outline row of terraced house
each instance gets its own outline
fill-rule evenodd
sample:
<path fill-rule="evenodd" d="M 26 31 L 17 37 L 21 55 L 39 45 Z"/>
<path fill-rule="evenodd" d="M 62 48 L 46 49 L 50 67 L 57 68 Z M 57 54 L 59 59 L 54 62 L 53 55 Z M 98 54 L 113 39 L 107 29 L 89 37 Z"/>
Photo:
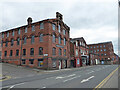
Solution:
<path fill-rule="evenodd" d="M 47 19 L 33 23 L 31 18 L 30 16 L 27 20 L 28 24 L 23 26 L 11 29 L 0 33 L 1 38 L 0 53 L 0 58 L 4 63 L 8 63 L 25 66 L 34 67 L 42 69 L 60 69 L 74 67 L 79 67 L 88 65 L 105 64 L 111 64 L 116 63 L 119 57 L 114 52 L 113 46 L 111 40 L 110 42 L 106 42 L 94 44 L 87 44 L 84 38 L 83 37 L 77 38 L 70 38 L 70 27 L 66 25 L 63 21 L 63 15 L 58 12 L 56 12 L 56 18 L 51 19 Z"/>

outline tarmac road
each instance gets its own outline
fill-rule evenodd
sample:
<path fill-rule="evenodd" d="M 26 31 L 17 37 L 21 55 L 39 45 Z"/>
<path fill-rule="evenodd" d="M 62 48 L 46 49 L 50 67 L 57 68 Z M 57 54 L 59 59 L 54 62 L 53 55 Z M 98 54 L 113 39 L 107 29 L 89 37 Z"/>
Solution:
<path fill-rule="evenodd" d="M 43 73 L 37 75 L 26 77 L 25 77 L 14 79 L 7 80 L 2 82 L 2 87 L 5 88 L 9 88 L 9 90 L 15 88 L 33 88 L 33 90 L 38 90 L 48 88 L 90 88 L 92 89 L 98 86 L 98 84 L 100 88 L 118 88 L 118 76 L 117 72 L 118 65 L 97 65 L 93 66 L 90 66 L 82 68 L 70 69 L 62 71 L 61 70 L 56 72 L 55 70 L 55 72 Z M 110 86 L 106 84 L 108 83 L 112 85 L 112 87 L 108 87 Z M 105 83 L 99 84 L 104 80 Z M 111 79 L 113 82 L 114 83 L 110 82 Z M 115 79 L 112 79 L 113 78 Z"/>

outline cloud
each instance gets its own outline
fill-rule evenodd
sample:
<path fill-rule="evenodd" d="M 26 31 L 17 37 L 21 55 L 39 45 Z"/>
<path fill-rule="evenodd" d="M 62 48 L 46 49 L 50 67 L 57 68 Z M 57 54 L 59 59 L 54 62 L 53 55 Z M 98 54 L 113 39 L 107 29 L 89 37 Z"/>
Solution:
<path fill-rule="evenodd" d="M 27 24 L 27 19 L 30 15 L 33 19 L 33 23 L 34 22 L 49 18 L 55 18 L 55 13 L 58 11 L 63 14 L 63 18 L 66 24 L 71 27 L 70 36 L 73 37 L 84 37 L 88 44 L 91 43 L 96 43 L 106 41 L 113 41 L 114 47 L 116 53 L 118 50 L 118 44 L 117 46 L 118 40 L 118 1 L 116 0 L 33 0 L 24 0 L 1 0 L 0 6 L 1 8 L 0 9 L 2 12 L 2 14 L 0 14 L 0 26 L 2 23 L 2 26 L 0 28 L 1 31 L 6 31 L 6 30 L 21 26 Z"/>

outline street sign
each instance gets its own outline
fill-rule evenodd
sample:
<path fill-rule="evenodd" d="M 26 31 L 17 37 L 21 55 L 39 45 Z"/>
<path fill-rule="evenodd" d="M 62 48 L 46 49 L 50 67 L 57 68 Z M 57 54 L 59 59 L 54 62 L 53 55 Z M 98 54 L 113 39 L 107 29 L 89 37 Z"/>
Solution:
<path fill-rule="evenodd" d="M 48 54 L 44 54 L 44 56 L 48 56 Z"/>

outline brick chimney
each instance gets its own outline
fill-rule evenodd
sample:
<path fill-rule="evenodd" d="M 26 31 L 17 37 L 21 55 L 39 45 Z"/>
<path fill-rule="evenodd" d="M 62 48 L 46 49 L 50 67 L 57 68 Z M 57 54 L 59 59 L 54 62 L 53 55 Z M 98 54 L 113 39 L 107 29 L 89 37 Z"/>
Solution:
<path fill-rule="evenodd" d="M 62 21 L 63 19 L 63 15 L 61 13 L 57 12 L 56 13 L 56 18 L 57 18 Z"/>
<path fill-rule="evenodd" d="M 32 18 L 30 16 L 27 20 L 29 26 L 32 22 Z"/>

